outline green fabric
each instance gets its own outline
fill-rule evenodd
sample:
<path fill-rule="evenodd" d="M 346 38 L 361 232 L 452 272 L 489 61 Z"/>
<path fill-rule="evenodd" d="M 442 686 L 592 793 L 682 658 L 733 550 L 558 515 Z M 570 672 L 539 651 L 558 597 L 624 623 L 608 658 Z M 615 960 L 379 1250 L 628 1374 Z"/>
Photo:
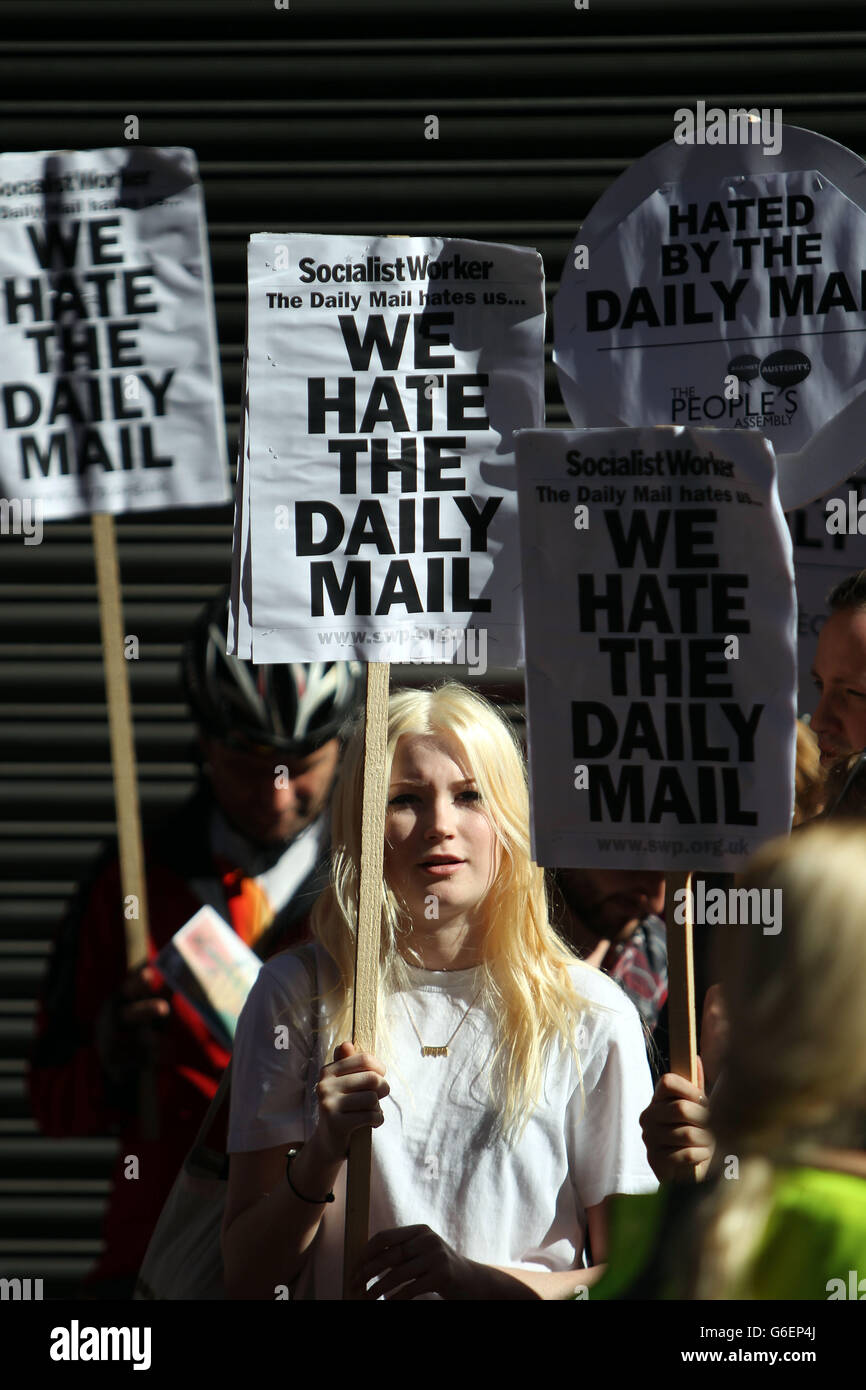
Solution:
<path fill-rule="evenodd" d="M 849 1270 L 860 1271 L 866 1277 L 866 1181 L 853 1175 L 806 1168 L 791 1168 L 778 1172 L 772 1209 L 755 1259 L 751 1263 L 751 1276 L 742 1295 L 758 1299 L 828 1299 L 828 1282 L 840 1279 L 848 1286 Z"/>
<path fill-rule="evenodd" d="M 776 1170 L 773 1200 L 764 1229 L 744 1277 L 731 1292 L 730 1298 L 805 1300 L 858 1297 L 866 1299 L 866 1180 L 852 1175 L 800 1166 Z M 663 1187 L 655 1194 L 616 1197 L 611 1204 L 608 1268 L 600 1282 L 589 1291 L 591 1300 L 609 1300 L 623 1296 L 646 1269 L 657 1246 L 664 1219 L 671 1206 L 669 1189 Z M 656 1298 L 672 1298 L 669 1287 L 656 1289 Z M 719 1182 L 737 1180 L 720 1178 Z"/>
<path fill-rule="evenodd" d="M 668 1194 L 667 1187 L 661 1187 L 657 1192 L 648 1194 L 620 1195 L 611 1199 L 608 1217 L 608 1253 L 607 1268 L 600 1281 L 589 1289 L 590 1301 L 617 1299 L 628 1289 L 648 1263 L 658 1240 Z"/>

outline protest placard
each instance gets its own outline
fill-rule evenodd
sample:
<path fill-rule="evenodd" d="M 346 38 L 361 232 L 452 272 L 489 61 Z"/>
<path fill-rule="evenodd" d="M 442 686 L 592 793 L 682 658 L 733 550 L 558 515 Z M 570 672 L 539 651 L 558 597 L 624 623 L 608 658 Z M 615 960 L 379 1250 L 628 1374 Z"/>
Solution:
<path fill-rule="evenodd" d="M 220 374 L 202 192 L 193 151 L 180 148 L 155 149 L 133 145 L 119 149 L 46 151 L 0 155 L 0 498 L 21 527 L 42 522 L 91 514 L 105 672 L 128 968 L 142 965 L 148 955 L 148 913 L 127 663 L 124 659 L 121 589 L 113 517 L 115 513 L 227 502 L 230 495 Z M 146 1066 L 139 1091 L 144 1134 L 156 1139 L 155 1074 Z"/>
<path fill-rule="evenodd" d="M 3 282 L 0 298 L 0 495 L 51 520 L 98 512 L 114 513 L 226 502 L 230 497 L 221 388 L 202 192 L 192 150 L 130 148 L 6 154 L 0 156 L 0 260 Z"/>
<path fill-rule="evenodd" d="M 523 658 L 517 578 L 519 563 L 512 432 L 543 422 L 544 279 L 539 253 L 515 247 L 433 238 L 262 234 L 250 241 L 248 308 L 249 435 L 241 449 L 234 546 L 242 557 L 235 570 L 236 654 L 267 662 L 289 660 L 460 661 L 482 631 L 489 662 L 513 667 Z"/>
<path fill-rule="evenodd" d="M 534 858 L 541 864 L 569 867 L 736 870 L 761 842 L 790 828 L 793 796 L 796 627 L 790 537 L 778 502 L 772 449 L 758 433 L 658 427 L 640 430 L 526 431 L 517 435 Z"/>
<path fill-rule="evenodd" d="M 564 268 L 555 306 L 555 361 L 572 424 L 580 427 L 661 424 L 760 430 L 774 444 L 783 509 L 804 505 L 862 466 L 866 452 L 866 186 L 864 161 L 847 149 L 809 131 L 783 125 L 776 152 L 753 145 L 664 144 L 637 162 L 606 191 L 584 221 Z"/>
<path fill-rule="evenodd" d="M 520 248 L 435 238 L 262 235 L 250 239 L 246 366 L 233 551 L 231 651 L 258 662 L 362 659 L 368 666 L 360 889 L 353 1042 L 374 1048 L 380 920 L 388 663 L 392 660 L 460 662 L 471 644 L 500 665 L 515 666 L 522 657 L 513 430 L 543 421 L 544 290 L 540 255 Z M 353 1137 L 348 1173 L 345 1272 L 353 1271 L 367 1233 L 371 1150 L 368 1134 Z M 348 1276 L 343 1294 L 354 1296 Z"/>
<path fill-rule="evenodd" d="M 250 569 L 248 508 L 249 504 L 249 400 L 247 354 L 245 345 L 243 363 L 235 509 L 235 522 L 232 551 L 230 593 L 227 616 L 227 649 L 229 653 L 249 655 L 251 648 L 251 633 L 249 625 Z"/>

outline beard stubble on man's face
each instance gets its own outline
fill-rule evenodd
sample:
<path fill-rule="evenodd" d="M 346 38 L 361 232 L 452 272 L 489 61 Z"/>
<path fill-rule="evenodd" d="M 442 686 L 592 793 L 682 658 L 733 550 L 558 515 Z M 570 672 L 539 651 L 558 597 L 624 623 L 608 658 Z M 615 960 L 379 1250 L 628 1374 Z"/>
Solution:
<path fill-rule="evenodd" d="M 252 843 L 268 849 L 289 845 L 326 809 L 335 778 L 339 757 L 339 742 L 333 739 L 303 759 L 293 759 L 278 750 L 254 755 L 208 740 L 203 742 L 208 777 L 213 795 L 229 823 Z"/>
<path fill-rule="evenodd" d="M 659 874 L 646 874 L 636 870 L 633 879 L 630 871 L 621 875 L 610 874 L 606 871 L 562 871 L 560 886 L 567 904 L 585 929 L 597 938 L 610 940 L 627 939 L 644 917 L 664 910 L 664 876 Z"/>
<path fill-rule="evenodd" d="M 623 935 L 630 935 L 634 930 L 642 915 L 630 899 L 618 894 L 609 894 L 586 907 L 581 918 L 583 925 L 594 935 L 600 938 L 613 940 Z"/>

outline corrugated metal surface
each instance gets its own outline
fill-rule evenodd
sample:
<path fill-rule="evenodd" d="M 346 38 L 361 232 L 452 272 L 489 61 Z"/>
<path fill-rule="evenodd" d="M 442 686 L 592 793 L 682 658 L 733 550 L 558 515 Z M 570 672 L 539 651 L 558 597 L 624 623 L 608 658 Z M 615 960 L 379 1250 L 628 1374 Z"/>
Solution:
<path fill-rule="evenodd" d="M 538 246 L 544 256 L 551 295 L 573 234 L 592 203 L 628 163 L 671 135 L 674 108 L 702 98 L 712 104 L 781 106 L 786 122 L 811 127 L 861 152 L 866 149 L 862 4 L 753 3 L 695 6 L 692 0 L 595 0 L 582 12 L 562 0 L 423 0 L 334 4 L 297 0 L 279 12 L 271 1 L 171 0 L 119 5 L 113 0 L 7 0 L 0 8 L 0 126 L 4 150 L 120 145 L 125 115 L 138 115 L 142 143 L 188 145 L 198 151 L 207 198 L 230 453 L 235 453 L 244 301 L 244 251 L 249 232 L 265 229 L 444 232 Z M 0 536 L 0 1265 L 3 1273 L 45 1278 L 49 1296 L 66 1292 L 95 1256 L 111 1141 L 43 1141 L 28 1116 L 23 1080 L 36 993 L 54 928 L 68 894 L 112 823 L 112 793 L 89 524 L 52 524 L 39 548 Z M 130 664 L 144 811 L 154 815 L 183 797 L 191 779 L 190 737 L 175 673 L 179 643 L 196 610 L 229 575 L 231 516 L 230 509 L 119 521 L 126 631 L 140 637 L 140 659 Z M 548 361 L 548 420 L 564 424 L 565 415 Z M 440 140 L 424 140 L 424 120 L 438 115 Z"/>

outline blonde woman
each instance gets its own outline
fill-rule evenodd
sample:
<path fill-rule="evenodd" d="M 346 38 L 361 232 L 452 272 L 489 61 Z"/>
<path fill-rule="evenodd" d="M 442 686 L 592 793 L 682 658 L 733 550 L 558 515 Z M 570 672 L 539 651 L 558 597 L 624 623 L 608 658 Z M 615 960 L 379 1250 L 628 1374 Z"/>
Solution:
<path fill-rule="evenodd" d="M 233 1059 L 229 1193 L 222 1235 L 227 1292 L 237 1298 L 339 1297 L 342 1277 L 342 1198 L 347 1145 L 354 1129 L 373 1127 L 371 1239 L 355 1277 L 370 1298 L 561 1298 L 601 1273 L 581 1266 L 587 1236 L 596 1262 L 605 1255 L 604 1202 L 611 1193 L 654 1190 L 637 1119 L 651 1094 L 651 1081 L 637 1012 L 618 986 L 573 956 L 549 925 L 542 872 L 529 858 L 527 781 L 521 752 L 507 724 L 485 701 L 453 682 L 432 692 L 400 691 L 390 698 L 378 1055 L 357 1054 L 349 1043 L 360 836 L 361 733 L 350 741 L 333 802 L 333 883 L 314 910 L 315 972 L 294 951 L 265 964 L 241 1018 Z"/>
<path fill-rule="evenodd" d="M 610 1268 L 594 1297 L 821 1299 L 838 1296 L 850 1269 L 866 1270 L 866 883 L 863 876 L 866 830 L 859 826 L 820 824 L 768 845 L 751 861 L 741 881 L 744 888 L 781 896 L 781 930 L 766 934 L 760 925 L 724 927 L 722 964 L 727 1034 L 722 1073 L 709 1101 L 713 1154 L 706 1179 L 699 1187 L 672 1185 L 650 1200 L 625 1203 L 614 1214 Z M 699 1117 L 684 1115 L 685 1128 L 668 1127 L 671 1140 L 695 1144 L 687 1124 L 701 1124 Z M 659 1121 L 652 1133 L 657 1145 L 663 1128 Z"/>

